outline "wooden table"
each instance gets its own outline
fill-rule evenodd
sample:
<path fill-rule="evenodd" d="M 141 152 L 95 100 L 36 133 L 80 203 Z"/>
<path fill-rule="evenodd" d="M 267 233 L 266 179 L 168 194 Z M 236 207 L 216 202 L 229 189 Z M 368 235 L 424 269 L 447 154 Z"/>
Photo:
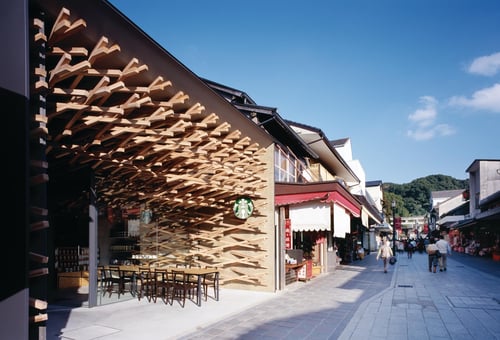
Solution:
<path fill-rule="evenodd" d="M 202 282 L 205 276 L 212 274 L 215 276 L 215 298 L 217 302 L 219 299 L 219 271 L 216 267 L 210 268 L 204 268 L 192 267 L 188 268 L 168 267 L 160 267 L 157 269 L 166 269 L 173 270 L 173 269 L 185 272 L 186 274 L 196 276 L 197 278 L 197 305 L 201 307 L 202 295 Z M 119 267 L 122 272 L 133 272 L 137 275 L 139 272 L 139 265 L 120 265 Z M 136 283 L 134 279 L 133 285 L 136 287 Z M 151 267 L 151 270 L 154 271 L 154 267 Z"/>
<path fill-rule="evenodd" d="M 135 265 L 100 265 L 99 267 L 106 271 L 106 278 L 109 279 L 111 274 L 110 269 L 117 267 L 119 270 L 119 285 L 118 294 L 123 294 L 125 290 L 125 285 L 128 281 L 130 284 L 130 292 L 132 296 L 136 296 L 137 292 L 137 276 L 139 272 L 139 266 Z M 112 288 L 110 286 L 106 288 Z M 107 284 L 106 282 L 103 284 Z"/>
<path fill-rule="evenodd" d="M 211 274 L 215 274 L 215 297 L 217 302 L 219 299 L 219 270 L 216 268 L 199 268 L 194 267 L 190 268 L 174 268 L 177 270 L 181 270 L 185 273 L 191 275 L 197 276 L 197 305 L 201 307 L 202 295 L 202 281 L 205 276 Z"/>

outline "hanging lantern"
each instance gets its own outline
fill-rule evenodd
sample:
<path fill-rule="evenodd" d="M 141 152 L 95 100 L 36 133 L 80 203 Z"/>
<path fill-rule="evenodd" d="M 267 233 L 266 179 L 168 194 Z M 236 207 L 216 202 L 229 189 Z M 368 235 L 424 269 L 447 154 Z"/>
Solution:
<path fill-rule="evenodd" d="M 142 224 L 147 224 L 151 223 L 153 215 L 151 210 L 148 208 L 145 209 L 141 211 L 141 215 L 140 220 Z"/>

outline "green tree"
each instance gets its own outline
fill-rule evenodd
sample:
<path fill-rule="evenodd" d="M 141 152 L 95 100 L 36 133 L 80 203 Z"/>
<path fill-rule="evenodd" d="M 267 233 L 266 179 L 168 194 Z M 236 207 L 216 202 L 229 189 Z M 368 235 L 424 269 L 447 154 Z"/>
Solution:
<path fill-rule="evenodd" d="M 468 188 L 468 180 L 459 180 L 450 176 L 442 175 L 431 175 L 426 177 L 415 179 L 409 183 L 403 184 L 383 183 L 384 201 L 383 209 L 386 216 L 392 216 L 392 208 L 391 206 L 393 199 L 396 203 L 396 207 L 395 212 L 397 216 L 407 217 L 408 216 L 420 216 L 424 215 L 430 211 L 431 205 L 431 191 L 456 190 Z"/>

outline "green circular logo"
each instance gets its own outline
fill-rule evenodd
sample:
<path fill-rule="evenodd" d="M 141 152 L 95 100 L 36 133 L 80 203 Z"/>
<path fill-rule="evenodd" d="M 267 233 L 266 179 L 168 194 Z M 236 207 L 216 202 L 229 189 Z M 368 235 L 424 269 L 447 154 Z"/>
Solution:
<path fill-rule="evenodd" d="M 236 200 L 233 206 L 233 210 L 236 217 L 240 219 L 246 219 L 252 215 L 254 208 L 254 207 L 253 203 L 251 199 L 246 197 L 241 197 Z"/>

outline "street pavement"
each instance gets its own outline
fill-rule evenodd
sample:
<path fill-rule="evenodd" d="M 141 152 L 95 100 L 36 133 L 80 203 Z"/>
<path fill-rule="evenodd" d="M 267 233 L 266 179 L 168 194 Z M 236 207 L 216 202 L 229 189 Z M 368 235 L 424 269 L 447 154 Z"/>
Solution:
<path fill-rule="evenodd" d="M 320 275 L 306 282 L 298 282 L 288 286 L 284 291 L 273 293 L 242 291 L 221 288 L 220 301 L 209 300 L 200 307 L 188 302 L 185 307 L 166 305 L 162 302 L 153 303 L 137 299 L 89 309 L 85 307 L 69 309 L 50 305 L 47 327 L 47 339 L 103 340 L 154 339 L 339 339 L 398 339 L 438 340 L 445 339 L 500 339 L 500 262 L 455 253 L 448 258 L 448 271 L 434 273 L 428 272 L 427 255 L 417 253 L 409 260 L 405 254 L 399 254 L 397 263 L 385 275 L 381 261 L 377 261 L 373 252 L 362 260 L 348 265 L 341 265 L 333 272 Z"/>

